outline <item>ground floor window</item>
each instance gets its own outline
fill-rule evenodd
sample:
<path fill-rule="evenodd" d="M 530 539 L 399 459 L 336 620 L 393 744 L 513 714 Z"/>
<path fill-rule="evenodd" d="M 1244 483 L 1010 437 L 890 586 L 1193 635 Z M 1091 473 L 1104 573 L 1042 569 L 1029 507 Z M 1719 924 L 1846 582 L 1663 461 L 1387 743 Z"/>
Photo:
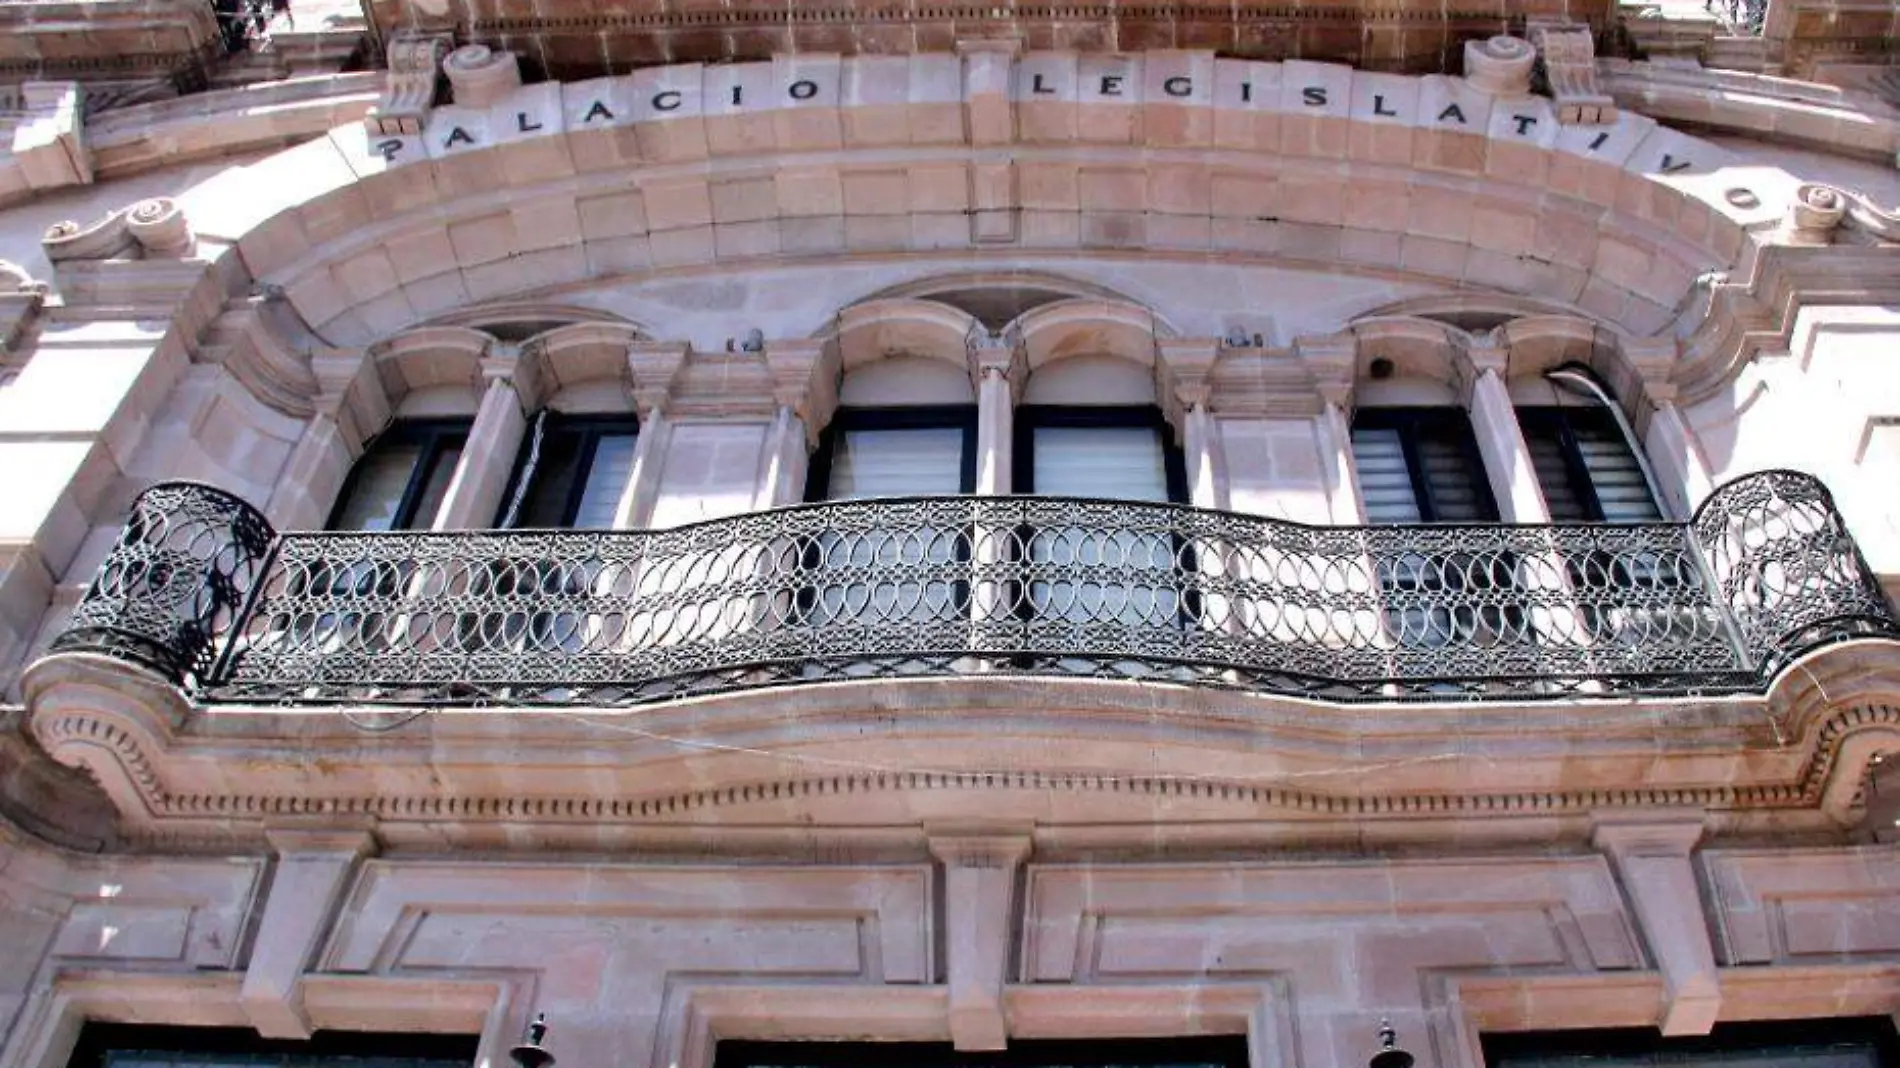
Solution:
<path fill-rule="evenodd" d="M 958 1052 L 946 1043 L 854 1043 L 721 1041 L 717 1047 L 714 1068 L 1247 1068 L 1248 1058 L 1244 1036 L 1158 1039 L 1130 1039 L 1059 1041 L 1045 1040 L 1012 1042 L 1007 1050 L 992 1052 Z"/>
<path fill-rule="evenodd" d="M 1487 1068 L 1900 1068 L 1900 1039 L 1889 1017 L 1719 1025 L 1709 1036 L 1665 1038 L 1653 1029 L 1496 1034 L 1483 1037 Z"/>
<path fill-rule="evenodd" d="M 88 1024 L 83 1030 L 68 1068 L 468 1068 L 474 1061 L 478 1039 L 474 1035 L 382 1034 L 351 1032 L 319 1032 L 309 1040 L 270 1040 L 249 1029 L 176 1027 L 106 1024 Z"/>

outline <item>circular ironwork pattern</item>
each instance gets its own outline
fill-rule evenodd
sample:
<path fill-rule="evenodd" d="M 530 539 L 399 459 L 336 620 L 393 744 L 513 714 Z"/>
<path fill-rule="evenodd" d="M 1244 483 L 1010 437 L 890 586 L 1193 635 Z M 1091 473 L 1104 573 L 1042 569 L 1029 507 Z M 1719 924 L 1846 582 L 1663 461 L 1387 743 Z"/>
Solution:
<path fill-rule="evenodd" d="M 775 685 L 845 679 L 987 674 L 1144 679 L 1344 700 L 1728 693 L 1759 689 L 1791 657 L 1823 640 L 1900 631 L 1824 490 L 1808 476 L 1773 471 L 1724 486 L 1690 524 L 1467 525 L 1320 527 L 1170 505 L 1044 497 L 934 497 L 837 502 L 754 513 L 668 530 L 271 534 L 255 511 L 211 488 L 168 484 L 149 491 L 60 645 L 132 655 L 216 700 L 417 704 L 629 704 Z"/>
<path fill-rule="evenodd" d="M 1859 636 L 1900 636 L 1900 630 L 1878 584 L 1825 487 L 1814 477 L 1794 471 L 1767 471 L 1736 480 L 1713 492 L 1692 521 L 1723 609 L 1733 618 L 1743 648 L 1762 679 L 1769 679 L 1789 662 L 1818 645 Z"/>
<path fill-rule="evenodd" d="M 255 582 L 276 537 L 263 515 L 238 497 L 211 486 L 176 482 L 156 485 L 137 497 L 115 549 L 109 554 L 52 650 L 97 652 L 143 663 L 177 683 L 205 680 L 212 666 L 217 640 L 233 628 L 237 611 Z"/>

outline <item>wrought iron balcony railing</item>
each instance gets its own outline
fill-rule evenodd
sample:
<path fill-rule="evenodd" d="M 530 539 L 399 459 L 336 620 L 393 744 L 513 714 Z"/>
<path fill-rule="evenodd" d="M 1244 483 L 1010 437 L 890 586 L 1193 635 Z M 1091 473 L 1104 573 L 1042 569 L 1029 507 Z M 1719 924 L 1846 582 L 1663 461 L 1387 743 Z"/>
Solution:
<path fill-rule="evenodd" d="M 1822 643 L 1869 634 L 1900 638 L 1897 622 L 1823 486 L 1804 474 L 1767 471 L 1727 484 L 1686 524 L 1470 525 L 1317 527 L 1177 506 L 1043 497 L 944 497 L 837 502 L 755 513 L 670 530 L 274 534 L 256 510 L 218 489 L 174 482 L 147 490 L 55 650 L 100 652 L 145 663 L 210 702 L 462 704 L 629 704 L 764 686 L 871 677 L 994 674 L 1145 679 L 1341 700 L 1758 693 L 1790 659 Z"/>

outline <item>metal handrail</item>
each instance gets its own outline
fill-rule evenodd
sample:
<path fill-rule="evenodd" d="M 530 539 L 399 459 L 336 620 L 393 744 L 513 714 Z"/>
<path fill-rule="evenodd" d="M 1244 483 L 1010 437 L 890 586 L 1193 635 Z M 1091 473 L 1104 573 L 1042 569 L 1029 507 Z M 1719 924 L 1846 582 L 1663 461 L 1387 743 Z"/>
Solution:
<path fill-rule="evenodd" d="M 433 704 L 629 704 L 778 685 L 864 678 L 997 674 L 1152 680 L 1339 700 L 1543 698 L 1760 692 L 1791 659 L 1825 641 L 1900 634 L 1900 628 L 1825 489 L 1809 475 L 1775 470 L 1746 476 L 1717 490 L 1689 523 L 1326 527 L 1167 504 L 1036 496 L 919 497 L 830 502 L 749 513 L 665 530 L 273 533 L 256 510 L 214 488 L 173 482 L 149 489 L 54 651 L 102 652 L 142 663 L 210 702 Z"/>

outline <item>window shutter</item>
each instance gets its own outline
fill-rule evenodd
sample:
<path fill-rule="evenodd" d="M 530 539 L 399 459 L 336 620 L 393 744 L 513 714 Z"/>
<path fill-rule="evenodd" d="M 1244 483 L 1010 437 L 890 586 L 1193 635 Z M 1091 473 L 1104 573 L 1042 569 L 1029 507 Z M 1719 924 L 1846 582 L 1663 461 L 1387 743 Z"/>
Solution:
<path fill-rule="evenodd" d="M 954 495 L 962 491 L 964 430 L 957 427 L 915 427 L 905 428 L 846 430 L 837 435 L 833 448 L 826 499 L 838 500 L 917 495 Z"/>
<path fill-rule="evenodd" d="M 1583 465 L 1588 472 L 1605 520 L 1613 522 L 1653 522 L 1662 519 L 1660 510 L 1650 491 L 1636 458 L 1618 426 L 1606 419 L 1608 426 L 1596 422 L 1580 425 L 1573 421 L 1572 428 Z"/>
<path fill-rule="evenodd" d="M 1093 426 L 1039 426 L 1034 429 L 1033 486 L 1037 494 L 1159 502 L 1169 501 L 1164 447 L 1159 431 L 1153 427 Z"/>
<path fill-rule="evenodd" d="M 1378 524 L 1415 523 L 1421 521 L 1421 512 L 1406 460 L 1401 435 L 1397 428 L 1353 428 L 1351 439 L 1365 515 L 1368 522 Z"/>
<path fill-rule="evenodd" d="M 637 438 L 631 433 L 602 434 L 598 437 L 572 526 L 577 529 L 608 529 L 612 527 L 619 505 L 632 475 Z"/>
<path fill-rule="evenodd" d="M 1663 518 L 1638 462 L 1621 429 L 1609 413 L 1600 408 L 1519 408 L 1519 420 L 1540 486 L 1554 522 L 1653 522 Z"/>

